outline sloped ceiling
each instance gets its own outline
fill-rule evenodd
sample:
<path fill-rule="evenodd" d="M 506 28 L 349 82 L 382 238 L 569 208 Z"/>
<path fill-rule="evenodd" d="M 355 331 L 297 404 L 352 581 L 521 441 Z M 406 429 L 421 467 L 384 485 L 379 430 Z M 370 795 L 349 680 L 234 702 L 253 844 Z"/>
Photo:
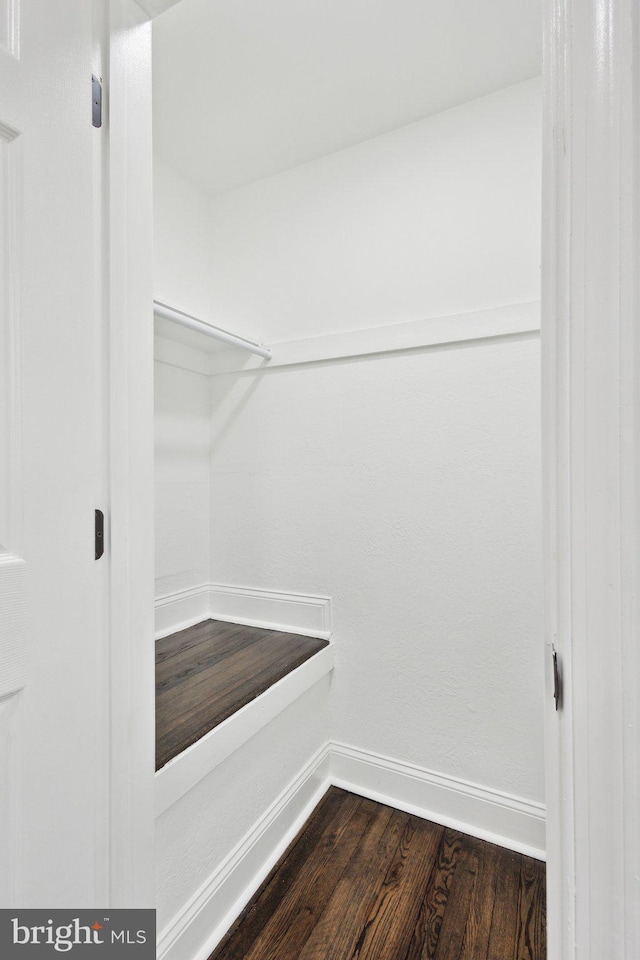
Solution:
<path fill-rule="evenodd" d="M 198 187 L 212 195 L 270 175 L 381 134 L 540 73 L 541 0 L 301 0 L 183 0 L 154 20 L 154 139 L 157 152 Z"/>

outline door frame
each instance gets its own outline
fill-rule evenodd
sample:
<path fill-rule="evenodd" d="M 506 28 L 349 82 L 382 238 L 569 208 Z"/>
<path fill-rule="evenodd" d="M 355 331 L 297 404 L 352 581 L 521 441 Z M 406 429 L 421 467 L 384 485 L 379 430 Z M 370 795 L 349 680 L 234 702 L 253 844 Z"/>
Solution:
<path fill-rule="evenodd" d="M 640 382 L 638 254 L 640 249 L 639 184 L 639 13 L 634 0 L 544 0 L 543 195 L 543 277 L 542 320 L 545 649 L 547 661 L 546 756 L 549 960 L 600 960 L 604 956 L 633 958 L 640 954 L 638 801 L 640 676 L 638 645 L 638 565 L 640 533 L 637 499 L 640 464 L 639 416 Z M 554 711 L 551 645 L 558 651 L 564 690 L 561 711 Z"/>
<path fill-rule="evenodd" d="M 154 907 L 155 667 L 154 647 L 153 360 L 153 220 L 151 98 L 151 30 L 148 16 L 134 0 L 108 0 L 108 67 L 104 77 L 108 171 L 104 200 L 108 225 L 106 279 L 109 327 L 106 347 L 108 374 L 109 504 L 107 538 L 110 573 L 109 591 L 110 751 L 110 837 L 109 870 L 110 907 Z"/>
<path fill-rule="evenodd" d="M 152 119 L 151 20 L 181 0 L 106 0 L 104 75 L 107 173 L 103 186 L 108 255 L 104 271 L 108 333 L 106 342 L 108 397 L 108 466 L 109 648 L 105 659 L 109 664 L 110 742 L 109 779 L 110 838 L 109 843 L 109 907 L 154 907 L 155 749 L 154 514 L 153 182 Z"/>
<path fill-rule="evenodd" d="M 640 15 L 634 0 L 543 0 L 543 303 L 542 307 L 544 552 L 546 685 L 546 755 L 549 960 L 600 960 L 604 956 L 640 956 L 640 829 L 636 812 L 640 772 L 640 654 L 638 647 L 640 520 L 635 503 L 640 472 L 640 345 L 636 319 L 640 313 L 639 264 L 640 238 Z M 111 325 L 111 457 L 112 885 L 114 905 L 148 905 L 152 888 L 153 772 L 149 771 L 154 689 L 140 678 L 153 675 L 153 553 L 149 535 L 153 522 L 152 217 L 150 19 L 178 0 L 113 0 L 110 67 Z M 550 646 L 559 652 L 564 685 L 562 710 L 554 712 Z"/>

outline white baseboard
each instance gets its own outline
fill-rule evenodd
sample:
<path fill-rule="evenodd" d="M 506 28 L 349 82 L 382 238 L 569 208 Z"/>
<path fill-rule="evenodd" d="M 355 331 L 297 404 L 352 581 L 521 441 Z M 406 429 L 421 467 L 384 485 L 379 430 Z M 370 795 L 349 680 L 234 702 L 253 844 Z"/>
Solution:
<path fill-rule="evenodd" d="M 156 640 L 210 618 L 209 584 L 202 584 L 192 588 L 171 593 L 157 598 L 155 602 L 155 634 Z"/>
<path fill-rule="evenodd" d="M 327 744 L 318 751 L 219 867 L 200 888 L 183 909 L 159 934 L 157 953 L 158 960 L 206 960 L 294 838 L 329 787 L 328 766 L 329 751 Z"/>
<path fill-rule="evenodd" d="M 331 601 L 328 597 L 219 584 L 201 584 L 186 590 L 179 591 L 159 597 L 156 601 L 156 640 L 210 618 L 318 638 L 329 639 L 331 635 Z"/>
<path fill-rule="evenodd" d="M 269 873 L 331 784 L 540 860 L 545 860 L 545 807 L 539 804 L 340 743 L 329 742 L 315 754 L 259 821 L 170 923 L 159 933 L 158 960 L 206 960 Z"/>
<path fill-rule="evenodd" d="M 442 775 L 408 763 L 399 761 L 334 741 L 331 745 L 331 783 L 345 789 L 490 842 L 541 860 L 545 860 L 545 809 L 544 805 L 455 778 Z"/>
<path fill-rule="evenodd" d="M 210 604 L 211 616 L 216 619 L 296 633 L 307 636 L 329 639 L 331 635 L 330 599 L 326 597 L 218 584 L 210 584 Z"/>

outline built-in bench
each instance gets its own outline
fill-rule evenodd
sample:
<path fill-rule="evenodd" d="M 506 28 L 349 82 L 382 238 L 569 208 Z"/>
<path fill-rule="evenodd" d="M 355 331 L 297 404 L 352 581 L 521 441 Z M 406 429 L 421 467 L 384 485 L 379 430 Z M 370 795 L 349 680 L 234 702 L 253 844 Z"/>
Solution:
<path fill-rule="evenodd" d="M 214 620 L 208 620 L 156 641 L 156 747 L 157 793 L 156 812 L 160 813 L 333 667 L 333 649 L 329 641 L 280 631 Z"/>

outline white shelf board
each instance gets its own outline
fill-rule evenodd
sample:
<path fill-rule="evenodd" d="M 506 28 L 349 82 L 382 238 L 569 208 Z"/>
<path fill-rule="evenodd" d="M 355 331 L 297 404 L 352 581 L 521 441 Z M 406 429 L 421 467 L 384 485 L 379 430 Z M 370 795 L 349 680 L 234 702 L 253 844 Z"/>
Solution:
<path fill-rule="evenodd" d="M 246 351 L 240 347 L 236 347 L 180 325 L 162 317 L 154 316 L 154 332 L 155 336 L 195 349 L 201 350 L 209 354 L 224 352 L 228 353 L 229 358 L 241 357 Z"/>

